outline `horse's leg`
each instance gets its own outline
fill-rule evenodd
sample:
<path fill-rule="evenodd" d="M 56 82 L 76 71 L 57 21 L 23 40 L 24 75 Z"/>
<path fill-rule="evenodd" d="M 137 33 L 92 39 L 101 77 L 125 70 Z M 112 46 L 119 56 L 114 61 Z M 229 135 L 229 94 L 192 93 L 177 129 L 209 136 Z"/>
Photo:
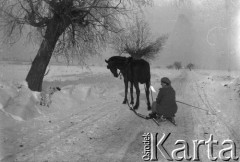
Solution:
<path fill-rule="evenodd" d="M 125 95 L 124 99 L 123 104 L 126 104 L 127 103 L 127 99 L 128 87 L 128 81 L 126 80 L 124 80 L 125 88 Z"/>
<path fill-rule="evenodd" d="M 130 104 L 134 104 L 133 91 L 133 83 L 131 81 L 130 88 L 131 100 Z"/>
<path fill-rule="evenodd" d="M 137 97 L 135 107 L 134 105 L 134 109 L 138 109 L 139 105 L 139 103 L 140 91 L 138 82 L 134 82 L 134 86 L 136 90 Z"/>
<path fill-rule="evenodd" d="M 147 104 L 148 108 L 147 106 L 148 110 L 151 110 L 151 107 L 149 98 L 149 94 L 150 82 L 146 82 L 146 87 L 145 91 L 147 100 Z"/>

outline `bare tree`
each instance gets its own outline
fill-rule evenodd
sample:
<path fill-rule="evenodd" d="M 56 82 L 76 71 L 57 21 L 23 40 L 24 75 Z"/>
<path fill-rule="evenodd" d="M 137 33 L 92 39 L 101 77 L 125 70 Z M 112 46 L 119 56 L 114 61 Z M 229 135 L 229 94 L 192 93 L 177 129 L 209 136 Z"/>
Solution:
<path fill-rule="evenodd" d="M 153 59 L 158 52 L 162 49 L 164 44 L 168 37 L 168 35 L 164 35 L 158 38 L 154 41 L 152 39 L 153 36 L 151 34 L 149 24 L 145 22 L 143 18 L 136 17 L 136 19 L 125 28 L 125 30 L 118 34 L 114 36 L 113 40 L 111 43 L 114 50 L 119 54 L 128 54 L 132 56 L 133 58 L 138 59 L 143 57 L 147 59 Z"/>
<path fill-rule="evenodd" d="M 190 71 L 194 68 L 194 64 L 190 63 L 186 66 Z"/>
<path fill-rule="evenodd" d="M 175 63 L 174 61 L 173 67 L 174 65 L 175 69 L 179 70 L 180 68 L 181 70 L 182 66 L 181 62 L 176 61 Z"/>
<path fill-rule="evenodd" d="M 20 39 L 23 33 L 28 32 L 28 36 L 36 38 L 40 41 L 40 46 L 36 56 L 33 61 L 31 68 L 26 78 L 26 80 L 30 89 L 36 91 L 41 91 L 42 87 L 42 83 L 45 72 L 53 53 L 58 54 L 65 54 L 66 58 L 79 57 L 80 60 L 87 56 L 86 54 L 96 53 L 98 49 L 104 47 L 110 33 L 111 32 L 118 32 L 120 29 L 120 25 L 119 16 L 126 14 L 126 9 L 129 4 L 135 5 L 137 1 L 138 6 L 144 5 L 151 0 L 140 0 L 136 1 L 132 0 L 1 0 L 0 5 L 0 20 L 1 28 L 4 32 L 6 37 L 5 42 L 9 43 L 13 43 Z"/>

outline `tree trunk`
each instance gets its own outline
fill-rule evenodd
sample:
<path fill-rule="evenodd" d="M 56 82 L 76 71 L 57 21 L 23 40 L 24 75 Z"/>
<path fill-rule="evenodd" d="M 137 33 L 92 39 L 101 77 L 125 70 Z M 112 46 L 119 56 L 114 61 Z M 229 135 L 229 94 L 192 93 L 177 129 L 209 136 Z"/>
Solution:
<path fill-rule="evenodd" d="M 41 44 L 37 54 L 32 63 L 31 69 L 30 70 L 26 78 L 27 84 L 28 82 L 28 87 L 33 91 L 39 91 L 39 93 L 42 89 L 42 84 L 45 72 L 48 65 L 52 56 L 53 51 L 57 42 L 57 41 L 66 28 L 69 24 L 66 24 L 66 22 L 63 23 L 60 19 L 56 18 L 53 18 L 49 24 L 48 23 L 44 39 Z"/>

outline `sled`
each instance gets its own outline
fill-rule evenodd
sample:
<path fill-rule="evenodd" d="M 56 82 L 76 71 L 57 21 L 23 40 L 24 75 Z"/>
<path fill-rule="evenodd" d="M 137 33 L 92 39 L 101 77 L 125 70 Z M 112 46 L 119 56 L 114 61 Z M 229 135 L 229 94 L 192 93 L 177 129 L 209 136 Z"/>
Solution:
<path fill-rule="evenodd" d="M 156 118 L 150 118 L 149 116 L 145 115 L 139 113 L 134 109 L 132 104 L 129 104 L 128 100 L 127 103 L 130 110 L 134 112 L 134 114 L 141 118 L 142 118 L 146 120 L 151 119 L 159 126 L 160 126 L 160 125 L 161 121 L 160 123 Z M 167 120 L 175 126 L 177 126 L 176 123 L 168 119 Z"/>
<path fill-rule="evenodd" d="M 131 109 L 134 113 L 136 115 L 141 118 L 146 119 L 146 120 L 151 119 L 159 126 L 160 126 L 161 121 L 159 121 L 155 118 L 149 118 L 151 117 L 138 113 L 135 109 L 134 110 L 132 106 L 128 106 L 130 107 L 130 111 Z M 171 120 L 167 119 L 165 120 L 168 121 L 171 123 L 175 126 L 177 126 L 177 124 Z"/>
<path fill-rule="evenodd" d="M 161 123 L 167 121 L 168 121 L 174 125 L 175 126 L 177 126 L 177 124 L 171 120 L 167 119 L 164 121 L 159 121 L 155 118 L 152 118 L 156 124 L 157 123 L 159 126 L 160 124 Z"/>
<path fill-rule="evenodd" d="M 172 120 L 166 119 L 175 126 L 177 126 L 176 122 L 173 122 Z"/>
<path fill-rule="evenodd" d="M 151 118 L 148 116 L 141 114 L 137 112 L 131 107 L 130 110 L 132 110 L 137 116 L 147 120 L 150 119 L 152 119 L 159 127 L 161 122 L 162 121 L 159 121 L 155 118 Z M 175 126 L 177 126 L 177 124 L 171 120 L 167 119 L 165 120 L 168 121 L 174 125 Z"/>

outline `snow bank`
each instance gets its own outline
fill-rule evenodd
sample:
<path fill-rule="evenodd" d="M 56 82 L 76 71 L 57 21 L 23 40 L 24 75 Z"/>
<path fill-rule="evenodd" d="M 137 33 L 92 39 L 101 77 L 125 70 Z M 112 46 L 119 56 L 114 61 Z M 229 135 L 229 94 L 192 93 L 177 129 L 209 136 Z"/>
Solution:
<path fill-rule="evenodd" d="M 52 87 L 48 87 L 50 90 L 45 89 L 43 92 L 34 92 L 29 89 L 26 82 L 18 83 L 12 83 L 0 81 L 0 110 L 7 116 L 19 121 L 22 121 L 32 119 L 44 114 L 48 113 L 53 112 L 54 109 L 60 110 L 64 110 L 69 109 L 82 103 L 82 102 L 89 101 L 93 100 L 102 96 L 104 92 L 101 88 L 96 85 L 84 84 L 70 85 L 63 87 L 59 88 L 59 90 L 52 93 Z M 47 99 L 47 105 L 41 104 L 44 95 Z"/>
<path fill-rule="evenodd" d="M 39 98 L 40 94 L 39 92 L 34 92 L 29 89 L 26 82 L 18 83 L 8 83 L 0 82 L 0 107 L 2 112 L 6 115 L 13 118 L 14 119 L 20 121 L 31 119 L 40 115 L 41 113 L 38 108 L 37 106 L 39 102 L 40 96 Z"/>
<path fill-rule="evenodd" d="M 232 83 L 229 84 L 229 87 L 233 89 L 235 91 L 240 95 L 240 77 L 239 77 L 235 79 L 234 79 Z"/>
<path fill-rule="evenodd" d="M 66 90 L 66 88 L 69 90 L 69 94 L 72 95 L 70 96 L 76 100 L 79 100 L 84 101 L 90 97 L 91 95 L 91 89 L 92 89 L 90 85 L 86 85 L 80 84 L 78 85 L 71 85 L 70 87 L 64 87 L 63 91 L 64 90 Z"/>
<path fill-rule="evenodd" d="M 76 85 L 70 85 L 62 87 L 61 90 L 54 93 L 51 98 L 51 102 L 50 109 L 54 109 L 63 110 L 70 109 L 73 107 L 79 107 L 80 104 L 87 101 L 92 101 L 101 97 L 104 95 L 104 90 L 95 85 L 82 84 L 78 84 Z"/>
<path fill-rule="evenodd" d="M 235 79 L 234 80 L 232 83 L 233 87 L 234 86 L 240 87 L 240 78 L 239 77 Z"/>

